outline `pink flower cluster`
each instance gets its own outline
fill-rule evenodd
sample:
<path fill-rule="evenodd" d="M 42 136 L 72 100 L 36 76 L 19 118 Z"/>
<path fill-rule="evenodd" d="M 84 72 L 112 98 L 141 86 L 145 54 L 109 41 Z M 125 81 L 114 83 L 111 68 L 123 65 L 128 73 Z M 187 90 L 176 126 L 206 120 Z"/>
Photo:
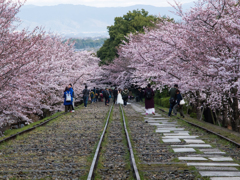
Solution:
<path fill-rule="evenodd" d="M 127 86 L 131 84 L 136 84 L 141 86 L 145 86 L 150 82 L 154 83 L 156 87 L 160 89 L 165 85 L 171 86 L 176 83 L 180 86 L 180 90 L 184 93 L 189 102 L 198 103 L 198 107 L 207 105 L 213 109 L 218 110 L 227 111 L 225 118 L 234 122 L 235 129 L 239 125 L 238 98 L 239 100 L 240 54 L 240 5 L 238 1 L 232 0 L 199 0 L 194 7 L 184 13 L 178 3 L 175 7 L 177 14 L 182 17 L 182 22 L 172 22 L 164 19 L 156 25 L 155 29 L 145 29 L 145 33 L 136 35 L 131 34 L 127 37 L 129 42 L 121 45 L 118 51 L 120 57 L 115 59 L 114 63 L 107 68 L 112 82 L 123 86 Z"/>
<path fill-rule="evenodd" d="M 4 0 L 0 2 L 0 89 L 0 126 L 4 125 L 12 119 L 31 122 L 28 115 L 33 114 L 40 115 L 43 113 L 43 109 L 47 109 L 51 111 L 56 111 L 61 109 L 63 102 L 63 92 L 66 86 L 70 83 L 72 83 L 77 98 L 82 97 L 81 93 L 85 84 L 92 85 L 93 87 L 92 79 L 99 76 L 98 73 L 100 69 L 98 65 L 99 59 L 94 56 L 92 52 L 74 52 L 73 45 L 68 45 L 69 42 L 63 43 L 60 37 L 52 35 L 47 35 L 42 29 L 38 28 L 31 32 L 24 30 L 16 32 L 13 23 L 17 20 L 16 15 L 22 5 L 20 2 L 15 3 L 9 0 Z"/>

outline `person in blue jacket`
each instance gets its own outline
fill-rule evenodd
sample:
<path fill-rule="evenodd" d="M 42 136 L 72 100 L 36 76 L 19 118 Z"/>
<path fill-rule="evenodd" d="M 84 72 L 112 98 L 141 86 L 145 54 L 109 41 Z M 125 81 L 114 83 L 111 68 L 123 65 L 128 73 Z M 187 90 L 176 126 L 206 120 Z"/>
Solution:
<path fill-rule="evenodd" d="M 72 111 L 70 112 L 75 112 L 74 109 L 75 111 L 74 104 L 75 99 L 74 96 L 74 91 L 71 83 L 70 85 L 69 83 L 68 87 L 72 93 L 73 100 L 72 103 Z"/>
<path fill-rule="evenodd" d="M 174 113 L 177 114 L 177 110 L 178 108 L 180 114 L 184 119 L 183 109 L 183 105 L 180 105 L 180 101 L 183 99 L 181 95 L 179 90 L 176 90 L 177 104 L 176 102 L 175 109 L 176 109 Z"/>
<path fill-rule="evenodd" d="M 70 88 L 66 87 L 64 93 L 64 97 L 63 95 L 64 98 L 65 112 L 69 112 L 67 111 L 71 112 L 72 110 L 73 95 L 73 91 L 70 90 Z M 71 97 L 70 101 L 68 101 L 67 96 L 70 95 Z"/>

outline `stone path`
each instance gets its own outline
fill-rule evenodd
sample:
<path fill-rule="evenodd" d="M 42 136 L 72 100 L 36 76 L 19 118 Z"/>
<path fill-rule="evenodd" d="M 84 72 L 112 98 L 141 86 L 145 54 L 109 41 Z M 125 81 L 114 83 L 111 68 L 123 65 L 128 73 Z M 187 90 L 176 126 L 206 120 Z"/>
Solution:
<path fill-rule="evenodd" d="M 177 158 L 182 162 L 186 162 L 187 165 L 196 167 L 202 177 L 210 177 L 211 180 L 240 180 L 240 171 L 236 167 L 240 166 L 239 164 L 234 162 L 234 160 L 230 157 L 228 157 L 227 153 L 220 150 L 221 149 L 213 148 L 210 144 L 206 144 L 203 139 L 202 141 L 199 136 L 190 136 L 191 132 L 185 130 L 185 128 L 180 128 L 176 120 L 170 118 L 164 117 L 160 114 L 156 114 L 155 116 L 146 116 L 144 112 L 145 112 L 145 108 L 139 104 L 131 103 L 132 107 L 138 112 L 144 116 L 145 122 L 157 128 L 155 131 L 157 133 L 161 133 L 162 143 L 168 143 L 166 146 L 171 142 L 171 147 L 174 152 L 179 153 L 191 153 L 186 156 L 181 156 Z M 183 142 L 183 145 L 179 145 L 179 142 Z"/>

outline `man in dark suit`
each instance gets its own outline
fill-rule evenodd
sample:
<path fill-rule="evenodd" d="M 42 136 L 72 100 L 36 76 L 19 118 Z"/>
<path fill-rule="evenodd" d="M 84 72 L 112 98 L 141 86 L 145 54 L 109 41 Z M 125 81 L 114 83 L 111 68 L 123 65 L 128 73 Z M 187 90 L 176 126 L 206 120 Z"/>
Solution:
<path fill-rule="evenodd" d="M 114 91 L 113 89 L 113 93 L 114 99 L 113 97 L 114 104 L 115 104 L 117 100 L 118 92 L 117 87 L 115 87 Z"/>

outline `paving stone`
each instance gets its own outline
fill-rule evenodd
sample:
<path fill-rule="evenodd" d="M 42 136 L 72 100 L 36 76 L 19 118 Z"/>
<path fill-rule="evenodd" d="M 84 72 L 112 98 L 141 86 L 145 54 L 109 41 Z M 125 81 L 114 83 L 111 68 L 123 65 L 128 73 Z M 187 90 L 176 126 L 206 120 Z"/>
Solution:
<path fill-rule="evenodd" d="M 224 152 L 204 152 L 204 154 L 227 154 Z"/>
<path fill-rule="evenodd" d="M 173 148 L 173 151 L 176 152 L 197 152 L 192 148 Z"/>
<path fill-rule="evenodd" d="M 205 170 L 212 171 L 210 170 L 217 171 L 238 171 L 238 169 L 234 167 L 196 167 L 196 169 L 201 170 Z"/>
<path fill-rule="evenodd" d="M 197 143 L 195 144 L 200 143 L 198 144 L 202 143 L 206 143 L 202 140 L 198 139 L 185 139 L 183 140 L 187 143 Z"/>
<path fill-rule="evenodd" d="M 214 177 L 209 178 L 212 180 L 240 180 L 240 177 L 227 177 L 228 178 L 226 179 L 226 177 Z"/>
<path fill-rule="evenodd" d="M 189 161 L 187 160 L 196 161 L 206 161 L 207 159 L 203 157 L 178 157 L 179 160 L 186 160 Z"/>
<path fill-rule="evenodd" d="M 179 131 L 184 130 L 184 128 L 172 128 L 168 127 L 170 128 L 157 128 L 157 130 L 169 130 L 174 131 L 178 130 Z"/>
<path fill-rule="evenodd" d="M 166 143 L 171 142 L 181 142 L 181 140 L 179 139 L 163 139 L 162 141 Z"/>
<path fill-rule="evenodd" d="M 226 154 L 226 153 L 221 151 L 218 149 L 198 149 L 203 152 L 205 153 L 203 154 Z"/>
<path fill-rule="evenodd" d="M 199 136 L 165 136 L 161 138 L 168 138 L 166 139 L 173 138 L 186 139 L 196 138 Z"/>
<path fill-rule="evenodd" d="M 214 157 L 216 158 L 208 158 L 211 159 L 213 161 L 232 161 L 234 160 L 230 157 L 216 157 L 218 158 Z"/>
<path fill-rule="evenodd" d="M 188 157 L 209 157 L 207 158 L 216 157 L 225 157 L 221 155 L 216 155 L 212 154 L 214 155 L 210 154 L 190 154 L 192 155 L 188 155 Z"/>
<path fill-rule="evenodd" d="M 199 149 L 200 151 L 205 152 L 222 152 L 218 149 Z"/>
<path fill-rule="evenodd" d="M 184 133 L 178 132 L 180 133 L 165 133 L 162 135 L 167 136 L 173 136 L 180 135 L 178 136 L 190 135 L 188 133 Z"/>
<path fill-rule="evenodd" d="M 187 163 L 188 166 L 228 166 L 226 167 L 230 166 L 228 167 L 233 166 L 235 167 L 240 166 L 239 164 L 233 163 Z"/>
<path fill-rule="evenodd" d="M 221 171 L 200 171 L 198 172 L 202 175 L 200 176 L 221 176 L 219 177 L 223 176 L 221 177 L 225 176 L 228 177 L 239 176 L 240 178 L 240 172 L 235 172 Z"/>
<path fill-rule="evenodd" d="M 172 131 L 170 130 L 156 130 L 156 132 L 160 133 L 164 133 Z"/>
<path fill-rule="evenodd" d="M 171 145 L 171 147 L 213 147 L 211 145 L 207 144 L 190 144 L 186 145 Z"/>
<path fill-rule="evenodd" d="M 189 133 L 189 131 L 175 131 L 175 130 L 172 132 L 177 133 Z"/>

